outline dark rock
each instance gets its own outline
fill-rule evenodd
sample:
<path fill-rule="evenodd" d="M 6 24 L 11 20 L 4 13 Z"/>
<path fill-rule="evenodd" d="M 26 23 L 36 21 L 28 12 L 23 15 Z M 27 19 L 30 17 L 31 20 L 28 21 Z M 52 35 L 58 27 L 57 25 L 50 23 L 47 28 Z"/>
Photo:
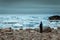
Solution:
<path fill-rule="evenodd" d="M 51 32 L 53 30 L 49 27 L 45 27 L 43 30 L 43 32 Z"/>

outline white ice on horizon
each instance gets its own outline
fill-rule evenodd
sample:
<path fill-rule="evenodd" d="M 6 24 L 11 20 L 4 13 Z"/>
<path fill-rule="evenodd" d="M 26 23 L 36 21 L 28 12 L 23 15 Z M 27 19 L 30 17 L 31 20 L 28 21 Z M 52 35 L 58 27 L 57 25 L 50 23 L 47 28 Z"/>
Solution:
<path fill-rule="evenodd" d="M 29 28 L 29 26 L 26 25 L 32 25 L 33 26 L 34 24 L 34 27 L 30 27 L 32 28 L 37 28 L 38 27 L 40 22 L 42 21 L 43 22 L 43 26 L 49 26 L 50 24 L 50 27 L 55 28 L 57 28 L 53 26 L 57 23 L 54 22 L 50 23 L 48 19 L 49 15 L 45 16 L 47 15 L 43 16 L 45 15 L 31 15 L 23 16 L 25 15 L 18 16 L 14 15 L 16 16 L 3 16 L 1 17 L 0 15 L 0 28 L 3 28 L 12 27 L 12 25 L 12 24 L 2 24 L 2 22 L 18 22 L 14 24 L 13 25 L 18 26 L 18 28 L 21 28 L 19 26 L 23 26 L 24 30 L 25 28 Z M 60 26 L 60 22 L 59 20 L 58 26 Z M 52 24 L 53 24 L 53 25 L 52 26 Z"/>

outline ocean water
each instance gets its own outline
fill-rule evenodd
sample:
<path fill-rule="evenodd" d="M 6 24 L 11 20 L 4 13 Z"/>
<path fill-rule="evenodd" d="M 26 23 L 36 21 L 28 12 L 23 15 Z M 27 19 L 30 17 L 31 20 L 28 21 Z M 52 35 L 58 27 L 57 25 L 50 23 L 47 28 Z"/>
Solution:
<path fill-rule="evenodd" d="M 24 28 L 22 29 L 30 28 L 34 28 L 32 29 L 37 28 L 38 28 L 41 21 L 42 21 L 43 25 L 43 27 L 48 27 L 55 28 L 60 27 L 60 21 L 58 22 L 50 22 L 48 18 L 53 15 L 55 14 L 33 14 L 21 15 L 23 14 L 19 15 L 21 14 L 17 15 L 16 14 L 14 15 L 1 15 L 0 18 L 0 28 L 9 28 L 10 27 L 14 29 L 18 29 L 22 27 Z"/>

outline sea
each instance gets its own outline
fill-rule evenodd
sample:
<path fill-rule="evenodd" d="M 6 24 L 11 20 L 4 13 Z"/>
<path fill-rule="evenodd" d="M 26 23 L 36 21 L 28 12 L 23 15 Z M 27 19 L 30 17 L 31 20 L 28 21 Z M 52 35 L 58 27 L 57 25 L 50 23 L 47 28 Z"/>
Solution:
<path fill-rule="evenodd" d="M 5 15 L 0 15 L 0 29 L 8 28 L 11 27 L 13 29 L 17 29 L 24 28 L 22 29 L 30 28 L 34 29 L 35 28 L 39 28 L 40 22 L 44 23 L 43 24 L 43 27 L 49 27 L 57 29 L 55 28 L 60 27 L 60 19 L 59 21 L 58 19 L 59 22 L 50 22 L 49 17 L 51 16 L 58 15 L 56 14 L 16 14 L 10 15 L 12 14 L 7 14 Z"/>

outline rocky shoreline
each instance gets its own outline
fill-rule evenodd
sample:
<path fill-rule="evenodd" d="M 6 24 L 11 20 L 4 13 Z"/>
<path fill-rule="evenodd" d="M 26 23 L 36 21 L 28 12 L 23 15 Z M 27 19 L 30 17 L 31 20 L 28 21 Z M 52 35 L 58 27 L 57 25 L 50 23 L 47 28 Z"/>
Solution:
<path fill-rule="evenodd" d="M 43 33 L 38 32 L 40 31 L 30 29 L 28 30 L 14 30 L 10 28 L 8 29 L 0 29 L 0 40 L 60 40 L 60 28 L 54 29 L 50 29 L 52 31 L 47 31 L 50 30 L 48 28 L 44 29 L 46 31 L 43 31 Z"/>

